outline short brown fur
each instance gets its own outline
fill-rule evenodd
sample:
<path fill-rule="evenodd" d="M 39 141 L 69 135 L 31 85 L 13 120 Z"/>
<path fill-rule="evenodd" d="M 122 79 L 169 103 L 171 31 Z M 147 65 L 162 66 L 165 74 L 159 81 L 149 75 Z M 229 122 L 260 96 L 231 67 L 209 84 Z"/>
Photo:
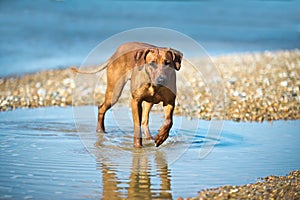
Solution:
<path fill-rule="evenodd" d="M 98 115 L 97 132 L 105 132 L 104 119 L 106 111 L 112 107 L 118 100 L 127 81 L 131 78 L 132 109 L 132 113 L 134 125 L 134 147 L 142 147 L 142 141 L 141 126 L 147 139 L 153 139 L 150 133 L 148 125 L 149 113 L 153 105 L 162 102 L 164 107 L 165 116 L 165 120 L 158 133 L 154 138 L 156 146 L 160 146 L 168 137 L 173 123 L 173 113 L 175 105 L 176 91 L 176 77 L 175 70 L 179 70 L 181 66 L 181 62 L 183 54 L 175 49 L 159 47 L 145 43 L 135 42 L 130 42 L 121 45 L 109 59 L 103 67 L 94 72 L 82 72 L 73 68 L 73 71 L 80 73 L 95 73 L 102 70 L 107 67 L 107 85 L 104 102 L 98 106 Z"/>

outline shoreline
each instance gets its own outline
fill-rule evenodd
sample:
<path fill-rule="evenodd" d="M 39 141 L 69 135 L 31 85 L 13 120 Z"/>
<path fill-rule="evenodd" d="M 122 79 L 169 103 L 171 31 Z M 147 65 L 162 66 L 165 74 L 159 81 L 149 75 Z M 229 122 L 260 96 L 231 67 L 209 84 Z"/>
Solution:
<path fill-rule="evenodd" d="M 184 199 L 189 200 L 215 199 L 267 199 L 265 200 L 272 199 L 300 199 L 300 170 L 294 170 L 296 171 L 291 171 L 285 176 L 276 176 L 272 175 L 262 178 L 258 178 L 258 182 L 237 186 L 227 185 L 216 188 L 205 189 L 198 192 L 198 196 L 194 197 L 184 198 Z M 182 196 L 176 200 L 183 200 Z"/>
<path fill-rule="evenodd" d="M 187 84 L 184 79 L 177 82 L 178 87 L 178 94 L 175 115 L 183 115 L 192 118 L 197 118 L 206 120 L 217 119 L 248 122 L 258 122 L 278 120 L 300 120 L 300 50 L 294 50 L 282 51 L 257 53 L 247 53 L 213 57 L 212 60 L 219 69 L 222 77 L 222 81 L 226 95 L 224 106 L 215 109 L 211 97 L 211 91 L 208 91 L 204 80 L 195 79 L 192 72 L 187 68 L 182 71 L 182 76 L 191 81 Z M 6 77 L 0 78 L 0 111 L 8 111 L 21 108 L 33 108 L 51 106 L 63 107 L 68 106 L 92 105 L 103 101 L 106 84 L 105 72 L 95 75 L 76 75 L 69 68 L 45 71 L 14 77 Z M 260 199 L 300 199 L 300 170 L 291 171 L 288 176 L 268 176 L 255 183 L 238 186 L 223 186 L 203 190 L 199 192 L 198 196 L 184 199 L 227 199 L 238 198 L 245 199 L 249 198 Z M 118 104 L 129 107 L 129 85 L 128 83 Z M 161 108 L 154 106 L 154 111 Z"/>
<path fill-rule="evenodd" d="M 212 100 L 212 91 L 208 91 L 204 80 L 193 77 L 193 71 L 183 65 L 179 75 L 190 81 L 190 83 L 186 83 L 185 79 L 176 81 L 178 88 L 175 115 L 183 115 L 192 118 L 197 118 L 207 120 L 213 119 L 240 121 L 255 121 L 260 122 L 264 121 L 300 119 L 300 50 L 287 50 L 283 51 L 256 53 L 245 53 L 212 57 L 213 64 L 218 67 L 221 75 L 225 98 L 222 106 L 217 107 Z M 65 69 L 49 70 L 16 77 L 8 77 L 0 78 L 0 111 L 4 111 L 13 110 L 19 108 L 32 108 L 49 106 L 88 105 L 99 104 L 103 101 L 106 84 L 105 72 L 95 75 L 76 75 L 69 68 Z M 129 90 L 129 84 L 127 84 L 118 103 L 122 105 L 128 106 L 130 97 Z M 186 91 L 193 91 L 188 94 Z"/>

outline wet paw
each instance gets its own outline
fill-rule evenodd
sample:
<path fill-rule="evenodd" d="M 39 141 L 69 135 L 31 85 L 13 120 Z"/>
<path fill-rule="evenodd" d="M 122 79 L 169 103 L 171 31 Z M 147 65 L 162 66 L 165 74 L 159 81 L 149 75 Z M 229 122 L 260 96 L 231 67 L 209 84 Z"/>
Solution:
<path fill-rule="evenodd" d="M 155 142 L 157 148 L 158 147 L 168 138 L 169 134 L 157 134 L 155 138 Z"/>
<path fill-rule="evenodd" d="M 138 138 L 134 137 L 134 148 L 142 148 L 143 144 L 142 146 L 142 138 Z"/>
<path fill-rule="evenodd" d="M 97 127 L 96 130 L 97 133 L 105 133 L 105 131 L 101 128 Z"/>

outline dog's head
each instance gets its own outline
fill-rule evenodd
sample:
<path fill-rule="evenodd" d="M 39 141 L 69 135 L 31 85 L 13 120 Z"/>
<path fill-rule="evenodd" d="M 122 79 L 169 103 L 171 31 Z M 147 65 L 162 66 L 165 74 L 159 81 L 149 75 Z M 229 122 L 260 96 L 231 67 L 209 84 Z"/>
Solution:
<path fill-rule="evenodd" d="M 170 77 L 174 72 L 174 70 L 180 70 L 183 55 L 181 52 L 174 49 L 168 48 L 153 48 L 149 49 L 145 49 L 137 51 L 135 55 L 136 65 L 141 69 L 144 67 L 152 83 L 153 84 L 157 86 L 165 86 L 168 84 Z"/>

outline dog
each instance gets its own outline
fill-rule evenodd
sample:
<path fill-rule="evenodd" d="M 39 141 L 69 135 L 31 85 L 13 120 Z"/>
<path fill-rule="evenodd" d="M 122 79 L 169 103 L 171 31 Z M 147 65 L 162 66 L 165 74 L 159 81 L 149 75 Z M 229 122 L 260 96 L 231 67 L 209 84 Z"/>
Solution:
<path fill-rule="evenodd" d="M 132 96 L 132 113 L 134 125 L 134 147 L 138 148 L 142 148 L 142 139 L 141 128 L 145 135 L 146 139 L 155 141 L 156 147 L 158 147 L 168 138 L 170 130 L 173 124 L 173 112 L 175 107 L 176 89 L 176 71 L 180 70 L 183 54 L 179 51 L 171 48 L 159 47 L 150 44 L 138 42 L 129 42 L 121 45 L 102 67 L 93 72 L 84 72 L 80 71 L 76 68 L 72 68 L 72 70 L 78 73 L 85 73 L 90 74 L 99 72 L 107 68 L 107 84 L 104 102 L 98 106 L 98 119 L 96 131 L 99 132 L 105 132 L 104 120 L 105 114 L 118 100 L 127 81 L 131 80 L 130 88 Z M 149 113 L 153 105 L 159 103 L 162 102 L 163 104 L 165 116 L 165 120 L 155 138 L 151 136 L 148 124 L 149 118 Z"/>

